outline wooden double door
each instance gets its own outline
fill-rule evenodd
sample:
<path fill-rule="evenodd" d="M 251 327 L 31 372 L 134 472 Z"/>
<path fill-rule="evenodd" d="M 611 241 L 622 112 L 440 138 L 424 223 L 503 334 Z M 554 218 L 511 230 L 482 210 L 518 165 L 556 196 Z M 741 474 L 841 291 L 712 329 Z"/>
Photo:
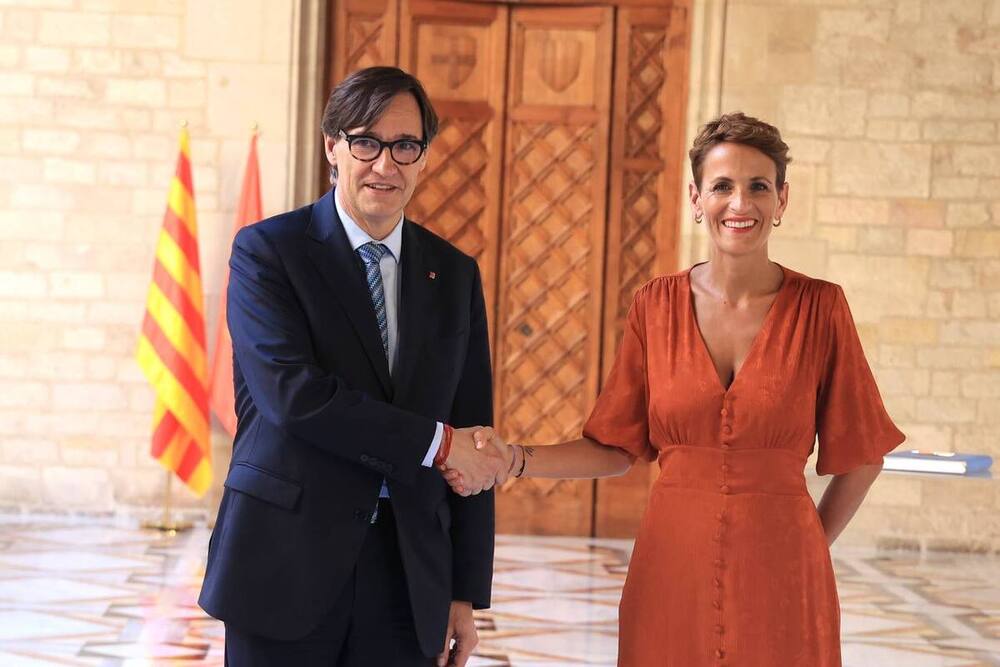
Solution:
<path fill-rule="evenodd" d="M 341 0 L 333 5 L 330 41 L 330 83 L 361 67 L 394 63 L 421 79 L 442 122 L 430 149 L 428 167 L 406 213 L 477 259 L 483 275 L 494 354 L 496 426 L 507 441 L 542 445 L 578 438 L 620 341 L 622 319 L 637 287 L 656 274 L 674 270 L 687 69 L 688 6 L 663 0 L 552 4 L 425 0 Z M 644 506 L 650 478 L 649 466 L 639 465 L 624 478 L 596 481 L 515 480 L 497 491 L 498 531 L 512 533 L 624 536 L 633 534 Z"/>

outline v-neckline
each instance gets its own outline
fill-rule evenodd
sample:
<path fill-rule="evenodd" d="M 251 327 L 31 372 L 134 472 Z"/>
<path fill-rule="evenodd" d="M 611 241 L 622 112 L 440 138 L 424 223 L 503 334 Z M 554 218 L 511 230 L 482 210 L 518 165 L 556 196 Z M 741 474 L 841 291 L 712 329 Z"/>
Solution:
<path fill-rule="evenodd" d="M 781 264 L 775 263 L 782 272 L 782 281 L 765 315 L 760 327 L 754 337 L 739 369 L 733 371 L 733 378 L 728 387 L 724 385 L 708 347 L 698 321 L 691 279 L 691 271 L 705 262 L 690 266 L 685 274 L 687 291 L 688 309 L 702 354 L 717 385 L 724 395 L 728 395 L 735 387 L 749 361 L 753 358 L 761 344 L 761 340 L 766 337 L 770 329 L 778 301 L 782 296 L 789 282 L 789 273 Z"/>

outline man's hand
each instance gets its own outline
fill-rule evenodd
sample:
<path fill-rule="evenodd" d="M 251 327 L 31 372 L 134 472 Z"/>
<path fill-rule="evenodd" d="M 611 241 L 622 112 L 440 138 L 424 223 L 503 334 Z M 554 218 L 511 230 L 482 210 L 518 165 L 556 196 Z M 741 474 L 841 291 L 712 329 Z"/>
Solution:
<path fill-rule="evenodd" d="M 494 485 L 503 485 L 507 480 L 513 467 L 514 448 L 506 444 L 492 428 L 484 427 L 473 432 L 473 439 L 477 450 L 494 450 L 503 458 L 503 463 L 494 479 Z M 444 478 L 456 493 L 463 495 L 470 495 L 466 491 L 463 475 L 458 469 L 446 467 L 442 470 Z"/>
<path fill-rule="evenodd" d="M 495 437 L 494 429 L 487 427 L 472 427 L 461 429 L 455 429 L 453 433 L 450 454 L 442 468 L 442 472 L 455 492 L 463 496 L 474 495 L 491 488 L 501 479 L 505 481 L 509 464 L 498 448 L 477 446 L 474 434 L 482 442 L 486 442 Z"/>
<path fill-rule="evenodd" d="M 479 642 L 478 636 L 473 617 L 473 610 L 471 602 L 453 601 L 450 607 L 448 624 L 444 648 L 438 657 L 437 662 L 438 667 L 465 667 L 466 663 Z M 454 648 L 450 647 L 454 638 L 455 644 Z"/>

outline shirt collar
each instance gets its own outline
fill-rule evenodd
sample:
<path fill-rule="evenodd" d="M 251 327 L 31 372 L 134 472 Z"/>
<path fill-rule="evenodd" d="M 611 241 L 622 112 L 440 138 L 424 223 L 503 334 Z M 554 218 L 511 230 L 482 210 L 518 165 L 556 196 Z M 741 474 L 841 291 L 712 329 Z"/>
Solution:
<path fill-rule="evenodd" d="M 398 264 L 401 255 L 402 239 L 402 232 L 404 216 L 401 214 L 400 220 L 387 237 L 380 241 L 373 238 L 358 225 L 345 210 L 340 201 L 339 191 L 335 189 L 334 198 L 336 209 L 351 246 L 355 251 L 364 244 L 371 242 L 384 244 L 388 249 Z"/>

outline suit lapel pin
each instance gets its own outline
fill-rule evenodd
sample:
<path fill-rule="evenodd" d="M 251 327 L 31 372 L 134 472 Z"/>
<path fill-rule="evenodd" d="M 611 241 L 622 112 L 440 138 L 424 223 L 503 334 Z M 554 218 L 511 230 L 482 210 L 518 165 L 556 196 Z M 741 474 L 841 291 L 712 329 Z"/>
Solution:
<path fill-rule="evenodd" d="M 428 278 L 431 280 L 437 279 L 436 278 L 436 272 L 432 271 L 431 270 L 428 274 Z"/>

